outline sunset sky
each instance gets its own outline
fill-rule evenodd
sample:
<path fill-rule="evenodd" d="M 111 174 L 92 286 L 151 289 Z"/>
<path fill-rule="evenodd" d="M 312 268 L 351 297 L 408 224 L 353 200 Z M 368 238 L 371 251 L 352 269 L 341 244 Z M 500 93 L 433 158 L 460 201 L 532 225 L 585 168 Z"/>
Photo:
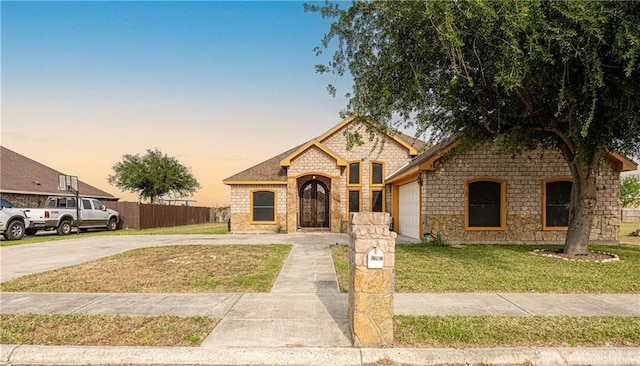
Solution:
<path fill-rule="evenodd" d="M 192 198 L 198 206 L 228 205 L 230 188 L 222 184 L 223 179 L 320 135 L 341 121 L 339 114 L 347 102 L 342 98 L 333 98 L 325 91 L 328 84 L 337 82 L 341 96 L 350 89 L 350 79 L 337 80 L 315 73 L 314 65 L 328 61 L 330 53 L 317 57 L 313 51 L 329 28 L 329 21 L 314 13 L 304 13 L 302 2 L 293 1 L 279 2 L 158 1 L 68 2 L 1 1 L 0 6 L 1 21 L 2 95 L 1 144 L 12 150 L 128 201 L 137 201 L 137 195 L 122 192 L 107 182 L 112 166 L 126 154 L 144 154 L 147 149 L 157 148 L 191 168 L 202 187 Z"/>
<path fill-rule="evenodd" d="M 326 90 L 326 85 L 335 81 L 331 77 L 314 73 L 314 65 L 326 61 L 330 55 L 316 56 L 313 50 L 328 29 L 329 22 L 314 13 L 305 13 L 301 2 L 152 2 L 2 2 L 2 111 L 1 144 L 6 147 L 128 201 L 137 201 L 137 195 L 121 192 L 106 181 L 112 167 L 125 154 L 144 154 L 147 149 L 157 148 L 191 168 L 202 187 L 192 198 L 200 206 L 225 205 L 229 200 L 229 187 L 222 184 L 223 179 L 319 135 L 340 122 L 339 112 L 345 105 L 344 99 L 331 97 Z M 350 80 L 342 80 L 343 94 L 347 91 Z"/>

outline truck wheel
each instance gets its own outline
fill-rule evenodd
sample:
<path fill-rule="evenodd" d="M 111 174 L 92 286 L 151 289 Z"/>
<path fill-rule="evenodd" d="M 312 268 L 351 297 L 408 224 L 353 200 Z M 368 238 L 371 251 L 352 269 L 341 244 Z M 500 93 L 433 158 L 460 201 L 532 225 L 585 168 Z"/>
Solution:
<path fill-rule="evenodd" d="M 117 220 L 115 218 L 111 218 L 108 223 L 107 228 L 110 231 L 115 231 L 117 228 Z"/>
<path fill-rule="evenodd" d="M 37 230 L 35 229 L 26 229 L 25 232 L 26 235 L 35 235 L 37 232 Z"/>
<path fill-rule="evenodd" d="M 23 221 L 15 220 L 11 222 L 10 222 L 8 227 L 4 234 L 3 234 L 6 240 L 21 240 L 25 233 L 25 229 Z"/>
<path fill-rule="evenodd" d="M 57 231 L 58 235 L 67 235 L 71 233 L 72 226 L 70 221 L 68 220 L 63 220 L 57 228 Z"/>

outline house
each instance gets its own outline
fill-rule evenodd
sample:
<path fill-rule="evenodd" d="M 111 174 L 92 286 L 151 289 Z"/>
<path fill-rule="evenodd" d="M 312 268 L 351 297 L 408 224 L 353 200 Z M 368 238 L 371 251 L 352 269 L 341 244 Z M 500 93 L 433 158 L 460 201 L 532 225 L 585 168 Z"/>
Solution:
<path fill-rule="evenodd" d="M 377 138 L 370 140 L 364 123 L 356 123 L 354 118 L 347 118 L 321 136 L 223 180 L 231 189 L 231 232 L 259 231 L 284 232 L 295 232 L 299 230 L 326 230 L 334 232 L 344 232 L 347 228 L 349 212 L 364 211 L 387 211 L 390 205 L 387 195 L 385 177 L 410 162 L 424 147 L 425 143 L 408 135 L 376 132 Z M 347 149 L 347 131 L 363 134 L 363 145 Z"/>
<path fill-rule="evenodd" d="M 2 197 L 10 201 L 18 207 L 43 207 L 47 197 L 54 195 L 63 195 L 72 196 L 72 193 L 58 191 L 58 175 L 62 173 L 15 152 L 3 146 L 0 146 L 0 193 Z M 119 199 L 112 195 L 99 189 L 78 180 L 78 186 L 80 194 L 85 197 L 97 198 L 104 201 L 116 201 Z"/>
<path fill-rule="evenodd" d="M 391 214 L 395 219 L 395 230 L 410 237 L 421 238 L 423 234 L 432 231 L 441 233 L 448 242 L 455 243 L 564 243 L 568 223 L 570 195 L 572 180 L 568 166 L 559 150 L 541 148 L 516 155 L 501 151 L 498 146 L 485 144 L 460 153 L 447 154 L 457 144 L 457 140 L 452 138 L 431 147 L 415 158 L 406 166 L 391 174 L 385 181 L 392 197 Z M 634 170 L 638 167 L 636 163 L 616 153 L 611 153 L 597 175 L 597 206 L 591 232 L 591 241 L 598 243 L 617 243 L 621 218 L 621 205 L 619 191 L 620 172 Z"/>
<path fill-rule="evenodd" d="M 355 125 L 350 117 L 322 135 L 224 180 L 231 188 L 231 230 L 236 232 L 255 231 L 271 231 L 292 232 L 318 228 L 337 232 L 346 230 L 349 211 L 386 211 L 392 215 L 394 232 L 419 240 L 424 234 L 432 231 L 441 233 L 450 243 L 560 243 L 564 241 L 568 224 L 568 206 L 572 180 L 568 166 L 560 152 L 552 149 L 539 149 L 515 155 L 504 152 L 496 145 L 484 145 L 458 153 L 449 153 L 458 143 L 455 137 L 429 147 L 423 142 L 405 135 L 379 134 L 379 147 L 365 137 L 364 144 L 347 151 L 347 139 L 344 132 L 350 128 L 363 133 L 364 125 Z M 617 243 L 621 218 L 619 187 L 620 172 L 637 169 L 636 163 L 616 153 L 610 153 L 597 178 L 598 207 L 592 224 L 591 241 L 599 243 Z"/>

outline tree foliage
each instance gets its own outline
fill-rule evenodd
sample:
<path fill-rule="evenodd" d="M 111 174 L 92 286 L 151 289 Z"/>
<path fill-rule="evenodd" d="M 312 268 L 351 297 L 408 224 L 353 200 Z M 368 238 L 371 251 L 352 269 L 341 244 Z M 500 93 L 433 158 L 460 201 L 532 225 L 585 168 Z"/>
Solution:
<path fill-rule="evenodd" d="M 632 156 L 640 151 L 640 75 L 638 69 L 640 54 L 640 2 L 568 1 L 354 1 L 347 10 L 331 3 L 306 5 L 306 9 L 334 20 L 317 50 L 319 55 L 337 41 L 337 48 L 328 63 L 317 66 L 317 71 L 341 76 L 351 74 L 354 82 L 345 112 L 381 124 L 382 128 L 415 126 L 419 132 L 429 130 L 437 140 L 456 134 L 464 145 L 477 145 L 481 142 L 498 141 L 516 151 L 542 146 L 559 148 L 568 164 L 574 181 L 569 226 L 565 250 L 573 254 L 586 253 L 591 221 L 596 203 L 595 175 L 611 150 Z"/>
<path fill-rule="evenodd" d="M 164 195 L 169 194 L 180 196 L 192 195 L 200 186 L 190 169 L 180 163 L 176 158 L 168 156 L 157 149 L 148 149 L 144 156 L 128 154 L 123 155 L 123 160 L 112 167 L 114 174 L 108 177 L 109 183 L 116 186 L 122 190 L 138 194 L 141 199 L 148 199 L 150 203 L 155 203 L 156 199 Z"/>
<path fill-rule="evenodd" d="M 630 175 L 628 176 L 621 177 L 620 186 L 620 196 L 623 207 L 627 207 L 640 205 L 640 175 Z"/>

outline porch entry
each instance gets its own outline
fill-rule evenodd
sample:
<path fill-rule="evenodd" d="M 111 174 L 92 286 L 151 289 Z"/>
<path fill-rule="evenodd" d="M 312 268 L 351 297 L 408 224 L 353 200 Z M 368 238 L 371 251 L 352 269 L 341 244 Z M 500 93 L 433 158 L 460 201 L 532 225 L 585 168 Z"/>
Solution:
<path fill-rule="evenodd" d="M 329 191 L 324 183 L 318 180 L 314 179 L 304 183 L 300 189 L 299 194 L 300 195 L 299 218 L 300 226 L 304 228 L 329 228 Z"/>

